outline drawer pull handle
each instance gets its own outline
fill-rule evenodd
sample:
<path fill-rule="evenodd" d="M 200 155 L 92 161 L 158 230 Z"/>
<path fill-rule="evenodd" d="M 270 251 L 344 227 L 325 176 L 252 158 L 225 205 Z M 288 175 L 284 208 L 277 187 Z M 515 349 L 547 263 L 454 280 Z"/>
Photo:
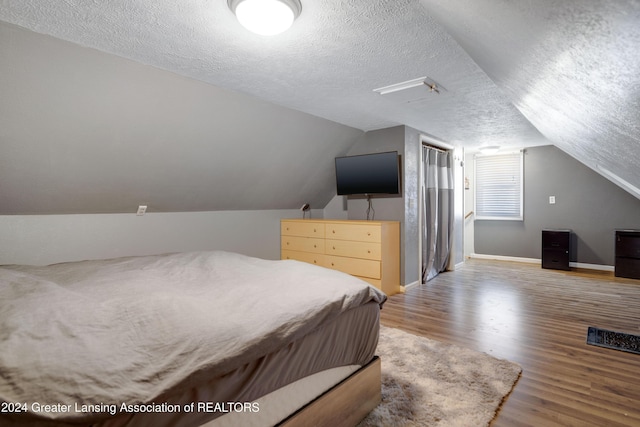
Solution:
<path fill-rule="evenodd" d="M 314 244 L 313 247 L 316 248 L 318 247 Z"/>
<path fill-rule="evenodd" d="M 332 230 L 332 233 L 335 234 L 335 230 Z"/>
<path fill-rule="evenodd" d="M 317 264 L 317 261 L 315 260 L 313 260 L 314 264 Z"/>
<path fill-rule="evenodd" d="M 334 266 L 334 263 L 332 261 L 331 266 Z"/>

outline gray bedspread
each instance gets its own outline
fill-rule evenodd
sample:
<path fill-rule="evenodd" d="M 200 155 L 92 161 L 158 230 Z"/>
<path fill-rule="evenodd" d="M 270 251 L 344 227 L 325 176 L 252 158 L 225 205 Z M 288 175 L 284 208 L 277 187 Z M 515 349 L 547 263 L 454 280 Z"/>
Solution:
<path fill-rule="evenodd" d="M 151 401 L 172 388 L 193 386 L 204 373 L 208 377 L 224 374 L 296 340 L 346 311 L 371 301 L 383 304 L 385 295 L 357 278 L 338 272 L 295 261 L 268 261 L 232 253 L 216 251 L 187 253 L 58 264 L 44 267 L 8 266 L 0 268 L 0 402 L 33 404 L 68 405 L 132 404 Z M 70 420 L 83 415 L 73 411 L 38 413 L 31 416 Z"/>

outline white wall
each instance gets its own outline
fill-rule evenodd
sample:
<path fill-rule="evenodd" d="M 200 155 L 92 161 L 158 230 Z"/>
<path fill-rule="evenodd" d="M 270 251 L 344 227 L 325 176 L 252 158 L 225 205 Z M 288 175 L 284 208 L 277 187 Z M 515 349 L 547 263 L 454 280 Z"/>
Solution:
<path fill-rule="evenodd" d="M 301 217 L 300 210 L 262 210 L 258 211 L 228 211 L 173 213 L 148 213 L 142 217 L 131 214 L 22 215 L 0 215 L 0 264 L 19 264 L 42 265 L 60 262 L 173 252 L 217 249 L 237 252 L 267 259 L 280 259 L 280 219 Z M 321 218 L 323 214 L 322 210 L 313 210 L 312 217 Z"/>

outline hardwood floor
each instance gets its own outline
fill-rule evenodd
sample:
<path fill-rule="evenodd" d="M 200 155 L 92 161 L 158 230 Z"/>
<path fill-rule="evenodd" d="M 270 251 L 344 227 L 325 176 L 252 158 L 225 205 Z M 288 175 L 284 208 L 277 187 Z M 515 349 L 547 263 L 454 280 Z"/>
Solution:
<path fill-rule="evenodd" d="M 533 264 L 469 259 L 461 269 L 441 274 L 427 284 L 390 297 L 383 307 L 380 321 L 383 325 L 402 329 L 412 333 L 470 348 L 519 363 L 524 370 L 521 377 L 492 423 L 491 427 L 536 426 L 640 426 L 640 355 L 602 348 L 586 344 L 587 327 L 592 326 L 640 335 L 640 280 L 616 278 L 611 273 L 547 270 Z"/>

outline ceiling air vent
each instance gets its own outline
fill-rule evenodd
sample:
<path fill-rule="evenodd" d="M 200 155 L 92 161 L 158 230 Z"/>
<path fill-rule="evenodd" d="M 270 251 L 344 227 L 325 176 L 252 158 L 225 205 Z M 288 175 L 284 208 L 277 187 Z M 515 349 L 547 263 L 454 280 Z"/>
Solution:
<path fill-rule="evenodd" d="M 422 77 L 420 78 L 411 80 L 383 87 L 373 90 L 376 92 L 391 100 L 401 103 L 408 103 L 432 97 L 446 91 L 446 89 L 433 80 L 428 77 Z"/>

